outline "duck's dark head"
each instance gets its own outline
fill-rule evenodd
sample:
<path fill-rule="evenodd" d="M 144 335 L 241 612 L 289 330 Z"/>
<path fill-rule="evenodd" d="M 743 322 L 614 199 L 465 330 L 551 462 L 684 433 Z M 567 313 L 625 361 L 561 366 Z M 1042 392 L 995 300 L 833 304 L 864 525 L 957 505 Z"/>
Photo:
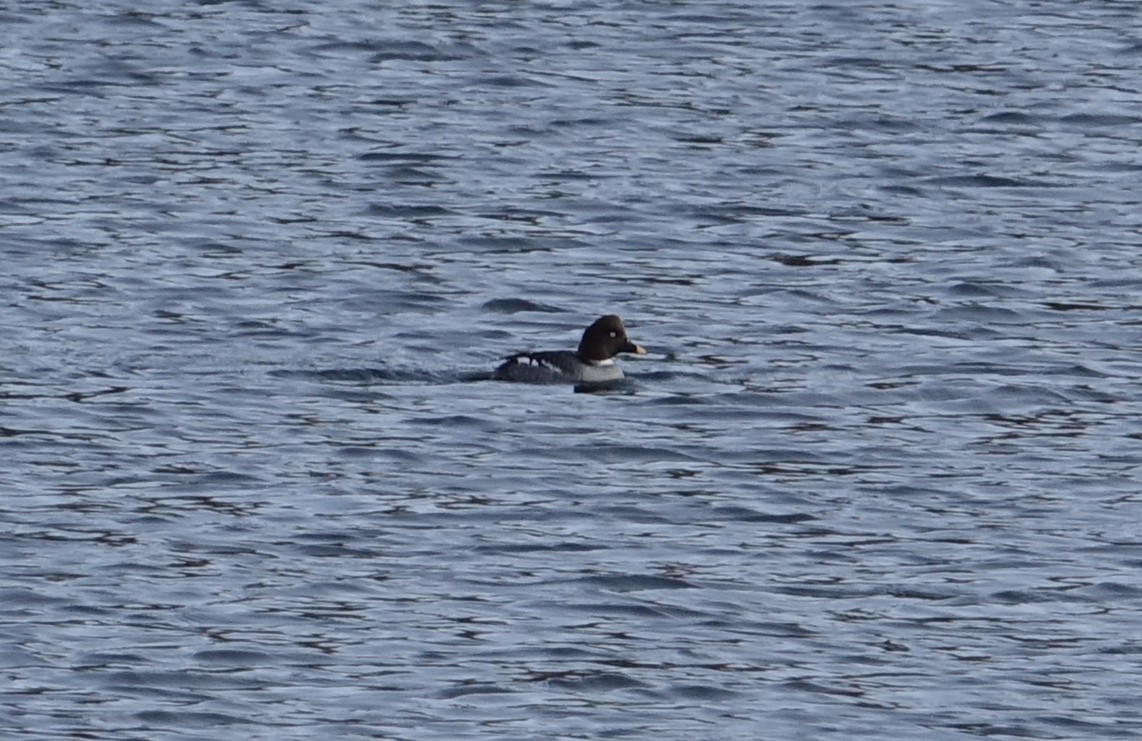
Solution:
<path fill-rule="evenodd" d="M 608 360 L 620 353 L 646 354 L 645 349 L 629 340 L 620 317 L 616 315 L 608 315 L 599 318 L 585 330 L 578 348 L 577 353 L 583 360 L 596 362 Z"/>

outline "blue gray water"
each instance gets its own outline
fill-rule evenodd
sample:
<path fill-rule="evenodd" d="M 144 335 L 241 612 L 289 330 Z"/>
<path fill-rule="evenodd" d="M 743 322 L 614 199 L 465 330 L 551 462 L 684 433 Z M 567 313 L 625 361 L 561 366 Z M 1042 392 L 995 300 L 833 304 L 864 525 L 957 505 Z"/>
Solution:
<path fill-rule="evenodd" d="M 1136 2 L 465 2 L 150 2 L 25 2 L 0 10 L 0 495 L 0 736 L 33 739 L 390 739 L 1135 738 L 1142 734 L 1142 424 L 1142 95 L 1142 20 Z M 614 311 L 649 355 L 623 360 L 630 382 L 601 394 L 478 380 L 507 352 L 572 347 L 587 322 Z"/>

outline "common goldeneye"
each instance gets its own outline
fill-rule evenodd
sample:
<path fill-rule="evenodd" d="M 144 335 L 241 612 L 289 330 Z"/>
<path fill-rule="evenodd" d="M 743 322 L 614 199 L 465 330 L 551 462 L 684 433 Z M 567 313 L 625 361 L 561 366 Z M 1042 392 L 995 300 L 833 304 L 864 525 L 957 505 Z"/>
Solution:
<path fill-rule="evenodd" d="M 492 379 L 536 383 L 572 382 L 585 383 L 595 383 L 621 380 L 625 376 L 613 358 L 620 353 L 646 354 L 646 349 L 629 341 L 621 319 L 615 315 L 608 315 L 600 318 L 585 330 L 576 352 L 558 351 L 528 352 L 509 356 L 493 373 Z"/>

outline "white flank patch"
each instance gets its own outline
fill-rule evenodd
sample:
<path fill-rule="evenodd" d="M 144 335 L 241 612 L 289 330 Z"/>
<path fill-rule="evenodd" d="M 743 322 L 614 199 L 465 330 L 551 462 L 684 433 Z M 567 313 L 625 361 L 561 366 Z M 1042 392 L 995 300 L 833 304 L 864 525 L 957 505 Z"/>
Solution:
<path fill-rule="evenodd" d="M 528 365 L 547 369 L 557 373 L 563 373 L 562 369 L 543 359 L 528 355 L 524 355 L 517 358 L 517 362 L 524 362 Z"/>

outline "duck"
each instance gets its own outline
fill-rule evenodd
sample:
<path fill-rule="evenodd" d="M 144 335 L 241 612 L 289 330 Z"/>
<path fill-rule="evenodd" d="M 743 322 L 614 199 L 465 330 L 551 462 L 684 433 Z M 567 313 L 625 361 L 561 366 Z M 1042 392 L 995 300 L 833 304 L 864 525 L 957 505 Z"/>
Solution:
<path fill-rule="evenodd" d="M 604 383 L 618 381 L 624 378 L 623 372 L 615 361 L 615 357 L 622 353 L 646 355 L 645 349 L 629 340 L 621 318 L 613 314 L 600 317 L 587 327 L 576 350 L 525 352 L 508 356 L 492 373 L 493 380 L 533 383 Z"/>

